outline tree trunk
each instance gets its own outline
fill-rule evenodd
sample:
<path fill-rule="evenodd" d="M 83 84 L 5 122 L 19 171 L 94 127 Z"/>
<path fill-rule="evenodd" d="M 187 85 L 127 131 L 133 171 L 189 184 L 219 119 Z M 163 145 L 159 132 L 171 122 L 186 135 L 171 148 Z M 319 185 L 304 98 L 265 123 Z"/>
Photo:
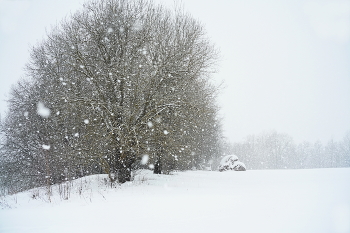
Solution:
<path fill-rule="evenodd" d="M 116 167 L 118 167 L 118 182 L 120 183 L 124 183 L 128 181 L 131 181 L 131 177 L 132 165 L 134 162 L 134 154 L 133 156 L 130 152 L 126 152 L 124 153 L 128 153 L 125 159 L 121 159 L 117 162 L 120 164 Z"/>
<path fill-rule="evenodd" d="M 119 168 L 118 175 L 118 182 L 120 183 L 124 183 L 128 181 L 131 181 L 131 169 L 127 168 L 121 168 L 120 170 Z"/>
<path fill-rule="evenodd" d="M 154 174 L 161 174 L 161 172 L 162 168 L 160 159 L 158 159 L 155 164 L 154 167 Z"/>

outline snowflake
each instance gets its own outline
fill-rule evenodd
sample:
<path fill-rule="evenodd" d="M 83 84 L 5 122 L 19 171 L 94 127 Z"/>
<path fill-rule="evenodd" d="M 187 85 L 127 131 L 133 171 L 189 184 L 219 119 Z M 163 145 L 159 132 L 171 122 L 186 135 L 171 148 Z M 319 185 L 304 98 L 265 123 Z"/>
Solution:
<path fill-rule="evenodd" d="M 48 118 L 50 116 L 51 110 L 49 108 L 45 107 L 45 106 L 42 102 L 38 102 L 37 107 L 37 114 L 44 118 Z"/>

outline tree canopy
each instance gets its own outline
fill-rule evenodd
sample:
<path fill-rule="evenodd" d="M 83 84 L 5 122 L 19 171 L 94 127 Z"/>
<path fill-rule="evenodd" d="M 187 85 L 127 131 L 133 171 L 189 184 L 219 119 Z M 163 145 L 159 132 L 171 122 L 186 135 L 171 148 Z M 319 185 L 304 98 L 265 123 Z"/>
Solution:
<path fill-rule="evenodd" d="M 31 49 L 31 56 L 26 68 L 27 76 L 13 88 L 9 100 L 9 110 L 1 126 L 4 137 L 1 158 L 1 164 L 8 183 L 14 180 L 22 181 L 22 187 L 31 187 L 48 183 L 54 183 L 94 173 L 108 173 L 111 181 L 124 182 L 130 180 L 131 170 L 140 166 L 155 167 L 155 172 L 168 172 L 175 169 L 199 168 L 220 154 L 221 126 L 217 116 L 218 108 L 215 101 L 218 89 L 210 81 L 210 75 L 214 70 L 214 66 L 218 53 L 206 36 L 203 26 L 189 15 L 178 9 L 171 11 L 163 7 L 144 0 L 104 0 L 87 2 L 82 9 L 64 20 L 52 29 L 44 40 Z M 150 160 L 139 165 L 143 155 L 147 155 Z"/>

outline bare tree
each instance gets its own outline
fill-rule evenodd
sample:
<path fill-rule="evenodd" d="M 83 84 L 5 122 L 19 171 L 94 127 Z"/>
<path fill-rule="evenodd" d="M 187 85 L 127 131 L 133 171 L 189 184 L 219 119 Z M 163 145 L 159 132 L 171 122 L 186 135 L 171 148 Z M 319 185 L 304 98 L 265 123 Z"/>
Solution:
<path fill-rule="evenodd" d="M 295 169 L 302 168 L 318 168 L 341 167 L 345 167 L 349 166 L 349 134 L 346 134 L 342 141 L 338 142 L 331 140 L 324 146 L 319 140 L 314 143 L 306 142 L 295 144 L 290 136 L 272 131 L 274 132 L 265 133 L 258 135 L 249 135 L 245 142 L 233 144 L 229 151 L 236 154 L 245 162 L 250 169 L 272 169 L 291 168 Z"/>
<path fill-rule="evenodd" d="M 207 39 L 202 25 L 180 10 L 170 11 L 143 0 L 104 0 L 87 2 L 83 9 L 53 28 L 44 40 L 32 49 L 31 58 L 27 66 L 28 85 L 22 81 L 13 89 L 9 103 L 10 109 L 3 130 L 7 138 L 7 154 L 15 161 L 22 160 L 18 155 L 28 158 L 33 170 L 28 169 L 29 174 L 39 173 L 54 183 L 93 173 L 102 172 L 109 174 L 110 181 L 126 182 L 131 179 L 131 171 L 139 161 L 143 154 L 150 154 L 150 163 L 158 164 L 157 171 L 161 172 L 162 167 L 167 171 L 175 169 L 187 169 L 209 159 L 219 153 L 219 143 L 221 132 L 219 121 L 216 117 L 218 109 L 215 103 L 217 87 L 211 85 L 209 81 L 217 55 L 216 50 Z M 46 107 L 50 112 L 49 116 L 38 115 L 38 103 Z M 24 145 L 19 154 L 14 155 L 17 145 Z"/>

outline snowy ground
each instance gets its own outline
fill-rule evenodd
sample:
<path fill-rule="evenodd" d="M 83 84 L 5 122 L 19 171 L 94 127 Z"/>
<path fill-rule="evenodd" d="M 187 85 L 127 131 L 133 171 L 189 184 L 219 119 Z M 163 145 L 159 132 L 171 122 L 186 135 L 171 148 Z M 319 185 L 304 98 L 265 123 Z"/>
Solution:
<path fill-rule="evenodd" d="M 272 170 L 237 172 L 225 172 L 193 171 L 177 173 L 170 175 L 154 175 L 147 171 L 143 171 L 136 177 L 136 181 L 113 188 L 107 187 L 104 183 L 103 176 L 93 176 L 76 181 L 70 189 L 70 198 L 63 201 L 54 187 L 50 203 L 44 194 L 45 190 L 33 190 L 5 198 L 0 199 L 0 233 L 24 232 L 28 233 L 107 232 L 150 232 L 154 233 L 191 232 L 288 232 L 350 232 L 350 168 L 336 169 L 290 170 Z M 13 208 L 3 208 L 8 204 Z M 36 194 L 36 199 L 31 198 Z"/>

